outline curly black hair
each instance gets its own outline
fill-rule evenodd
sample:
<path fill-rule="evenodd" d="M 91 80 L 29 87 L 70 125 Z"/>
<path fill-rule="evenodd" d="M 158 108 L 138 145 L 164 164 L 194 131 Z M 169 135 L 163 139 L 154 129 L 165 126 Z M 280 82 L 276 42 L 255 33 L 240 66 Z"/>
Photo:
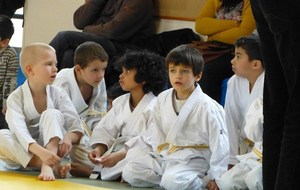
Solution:
<path fill-rule="evenodd" d="M 152 92 L 156 96 L 161 92 L 166 89 L 167 85 L 167 80 L 168 76 L 166 68 L 164 61 L 164 58 L 157 54 L 146 50 L 136 51 L 138 50 L 132 50 L 131 51 L 127 51 L 124 55 L 119 58 L 117 62 L 117 66 L 118 66 L 120 70 L 122 66 L 127 69 L 136 69 L 137 71 L 135 78 L 135 82 L 140 83 L 145 82 L 143 89 L 144 93 Z"/>

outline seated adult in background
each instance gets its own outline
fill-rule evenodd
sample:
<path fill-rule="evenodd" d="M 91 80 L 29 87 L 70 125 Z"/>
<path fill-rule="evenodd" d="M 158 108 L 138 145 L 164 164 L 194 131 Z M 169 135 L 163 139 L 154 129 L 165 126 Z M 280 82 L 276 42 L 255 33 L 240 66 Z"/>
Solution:
<path fill-rule="evenodd" d="M 12 17 L 15 13 L 16 10 L 24 6 L 25 0 L 0 0 L 0 12 L 1 16 L 2 14 L 7 16 L 11 18 L 12 18 Z"/>
<path fill-rule="evenodd" d="M 255 27 L 255 21 L 252 12 L 249 0 L 207 0 L 207 1 L 203 8 L 201 9 L 199 14 L 196 18 L 195 26 L 195 30 L 200 34 L 208 37 L 207 41 L 216 41 L 227 44 L 233 45 L 238 38 L 249 35 L 254 31 Z M 202 78 L 199 83 L 203 91 L 211 97 L 220 103 L 221 97 L 221 85 L 223 80 L 232 76 L 233 72 L 231 66 L 231 59 L 235 56 L 228 52 L 227 54 L 205 63 Z"/>
<path fill-rule="evenodd" d="M 124 53 L 126 49 L 132 46 L 138 41 L 149 36 L 154 33 L 154 16 L 153 18 L 154 9 L 153 0 L 85 0 L 85 3 L 76 10 L 73 18 L 75 27 L 83 32 L 71 31 L 63 31 L 58 33 L 50 43 L 51 46 L 55 48 L 57 54 L 58 64 L 58 69 L 66 68 L 70 68 L 74 66 L 73 59 L 75 50 L 77 46 L 86 41 L 93 41 L 99 43 L 107 52 L 110 58 L 110 62 L 113 62 L 115 55 L 119 55 Z M 113 83 L 118 80 L 118 74 L 113 75 L 113 69 L 112 64 L 108 64 L 105 80 L 108 88 Z"/>

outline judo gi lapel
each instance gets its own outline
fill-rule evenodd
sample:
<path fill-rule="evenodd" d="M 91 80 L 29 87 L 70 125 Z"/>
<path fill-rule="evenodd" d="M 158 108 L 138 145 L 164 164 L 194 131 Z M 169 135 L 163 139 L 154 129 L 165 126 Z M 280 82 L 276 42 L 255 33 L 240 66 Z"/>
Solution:
<path fill-rule="evenodd" d="M 176 138 L 178 133 L 180 133 L 180 132 L 183 127 L 186 120 L 190 114 L 194 109 L 196 106 L 202 91 L 201 90 L 198 84 L 197 86 L 189 97 L 180 111 L 178 116 L 176 120 L 173 124 L 168 133 L 166 138 L 166 142 L 173 144 Z"/>
<path fill-rule="evenodd" d="M 78 113 L 78 114 L 82 114 L 88 107 L 88 106 L 85 102 L 81 94 L 81 92 L 78 86 L 75 76 L 74 71 L 75 73 L 74 68 L 73 68 L 68 71 L 69 72 L 71 72 L 67 74 L 67 78 L 68 82 L 72 85 L 69 87 L 70 93 L 70 95 L 73 103 Z"/>
<path fill-rule="evenodd" d="M 127 120 L 128 122 L 125 124 L 130 127 L 129 128 L 133 129 L 135 128 L 131 126 L 134 126 L 140 116 L 144 111 L 154 97 L 155 97 L 152 92 L 148 92 L 150 93 L 145 94 L 141 100 L 138 104 L 137 106 L 130 115 L 129 119 L 128 117 Z M 130 101 L 129 99 L 128 101 Z"/>
<path fill-rule="evenodd" d="M 35 118 L 40 115 L 36 110 L 34 105 L 32 96 L 29 85 L 28 80 L 26 80 L 22 86 L 23 97 L 25 97 L 22 99 L 27 100 L 23 102 L 24 104 L 24 108 L 23 106 L 24 112 L 25 114 L 26 112 L 27 117 L 31 119 L 31 118 Z"/>

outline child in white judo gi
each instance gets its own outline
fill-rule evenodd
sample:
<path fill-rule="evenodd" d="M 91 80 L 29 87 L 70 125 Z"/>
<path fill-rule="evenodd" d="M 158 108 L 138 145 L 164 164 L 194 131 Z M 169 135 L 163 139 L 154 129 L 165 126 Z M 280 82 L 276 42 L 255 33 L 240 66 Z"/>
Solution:
<path fill-rule="evenodd" d="M 133 186 L 140 187 L 155 187 L 160 186 L 166 189 L 172 190 L 193 189 L 218 189 L 214 179 L 219 178 L 227 169 L 229 154 L 229 145 L 225 120 L 225 114 L 223 108 L 215 101 L 205 94 L 197 83 L 201 77 L 204 62 L 200 53 L 195 49 L 186 45 L 182 45 L 170 51 L 166 58 L 166 62 L 170 81 L 172 88 L 163 92 L 158 96 L 151 115 L 149 123 L 149 128 L 137 141 L 126 143 L 126 147 L 130 147 L 127 156 L 134 155 L 135 159 L 130 161 L 125 167 L 123 171 L 123 179 Z"/>
<path fill-rule="evenodd" d="M 124 143 L 133 138 L 139 135 L 147 129 L 147 124 L 156 96 L 166 87 L 167 75 L 163 58 L 156 54 L 145 51 L 134 51 L 125 53 L 119 60 L 117 64 L 122 68 L 122 72 L 119 77 L 119 83 L 123 90 L 129 92 L 129 93 L 120 96 L 113 101 L 113 105 L 109 112 L 103 117 L 93 131 L 91 138 L 90 143 L 94 150 L 89 153 L 89 158 L 96 166 L 93 172 L 90 170 L 83 170 L 82 175 L 90 176 L 92 178 L 99 178 L 102 180 L 115 180 L 120 178 L 123 168 L 127 161 L 125 160 L 126 152 L 123 146 Z"/>
<path fill-rule="evenodd" d="M 245 116 L 249 107 L 254 100 L 259 97 L 263 95 L 264 77 L 264 67 L 260 47 L 260 41 L 258 36 L 253 35 L 244 37 L 237 40 L 235 44 L 235 57 L 231 60 L 232 68 L 235 73 L 235 75 L 230 78 L 228 82 L 227 91 L 225 102 L 225 106 L 226 122 L 228 130 L 230 149 L 229 169 L 238 162 L 236 155 L 242 154 L 246 153 L 250 151 L 253 144 L 246 136 L 244 132 L 244 128 Z"/>
<path fill-rule="evenodd" d="M 262 179 L 262 153 L 263 149 L 262 147 L 263 119 L 263 98 L 259 97 L 252 103 L 246 115 L 245 122 L 245 126 L 244 131 L 247 137 L 248 138 L 255 143 L 253 148 L 251 152 L 242 155 L 238 155 L 237 158 L 239 162 L 229 170 L 223 174 L 221 178 L 216 182 L 221 190 L 247 190 L 245 189 L 254 190 L 263 190 Z"/>
<path fill-rule="evenodd" d="M 88 159 L 87 155 L 92 149 L 89 145 L 90 137 L 94 128 L 106 113 L 107 109 L 107 96 L 106 87 L 104 79 L 105 70 L 108 62 L 108 55 L 102 46 L 94 42 L 85 42 L 76 48 L 74 56 L 74 60 L 75 66 L 72 68 L 67 68 L 60 70 L 54 82 L 54 85 L 63 88 L 67 93 L 71 99 L 82 121 L 82 127 L 84 130 L 84 136 L 82 137 L 79 145 L 75 145 L 70 153 L 71 162 L 71 167 L 70 174 L 74 176 L 81 176 L 81 172 L 76 171 L 83 165 L 92 169 L 95 165 Z"/>
<path fill-rule="evenodd" d="M 8 168 L 15 169 L 22 167 L 27 168 L 27 167 L 40 169 L 39 179 L 46 181 L 55 180 L 55 172 L 58 177 L 65 177 L 70 168 L 70 165 L 60 165 L 61 158 L 69 153 L 73 144 L 78 143 L 82 135 L 82 131 L 80 125 L 80 119 L 71 101 L 66 93 L 61 89 L 50 85 L 54 82 L 57 72 L 56 64 L 57 64 L 55 51 L 52 47 L 46 44 L 36 43 L 24 47 L 21 53 L 21 68 L 27 79 L 24 84 L 10 94 L 7 100 L 7 107 L 6 118 L 9 128 L 0 131 L 0 159 L 4 161 Z"/>

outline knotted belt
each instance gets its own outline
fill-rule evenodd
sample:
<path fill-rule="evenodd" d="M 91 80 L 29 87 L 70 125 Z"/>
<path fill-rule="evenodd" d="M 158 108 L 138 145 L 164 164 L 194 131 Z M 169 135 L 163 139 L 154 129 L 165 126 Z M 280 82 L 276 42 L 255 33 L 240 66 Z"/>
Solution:
<path fill-rule="evenodd" d="M 106 112 L 101 112 L 94 110 L 89 110 L 86 115 L 89 116 L 97 116 L 102 117 L 106 115 Z M 82 127 L 83 129 L 90 138 L 92 134 L 92 131 L 83 120 L 82 123 Z"/>
<path fill-rule="evenodd" d="M 157 151 L 160 153 L 162 151 L 166 148 L 168 148 L 168 152 L 171 153 L 175 152 L 179 149 L 192 148 L 202 149 L 206 149 L 210 147 L 207 145 L 202 144 L 196 145 L 184 146 L 172 145 L 169 143 L 164 143 L 162 144 L 161 144 L 157 147 Z"/>

